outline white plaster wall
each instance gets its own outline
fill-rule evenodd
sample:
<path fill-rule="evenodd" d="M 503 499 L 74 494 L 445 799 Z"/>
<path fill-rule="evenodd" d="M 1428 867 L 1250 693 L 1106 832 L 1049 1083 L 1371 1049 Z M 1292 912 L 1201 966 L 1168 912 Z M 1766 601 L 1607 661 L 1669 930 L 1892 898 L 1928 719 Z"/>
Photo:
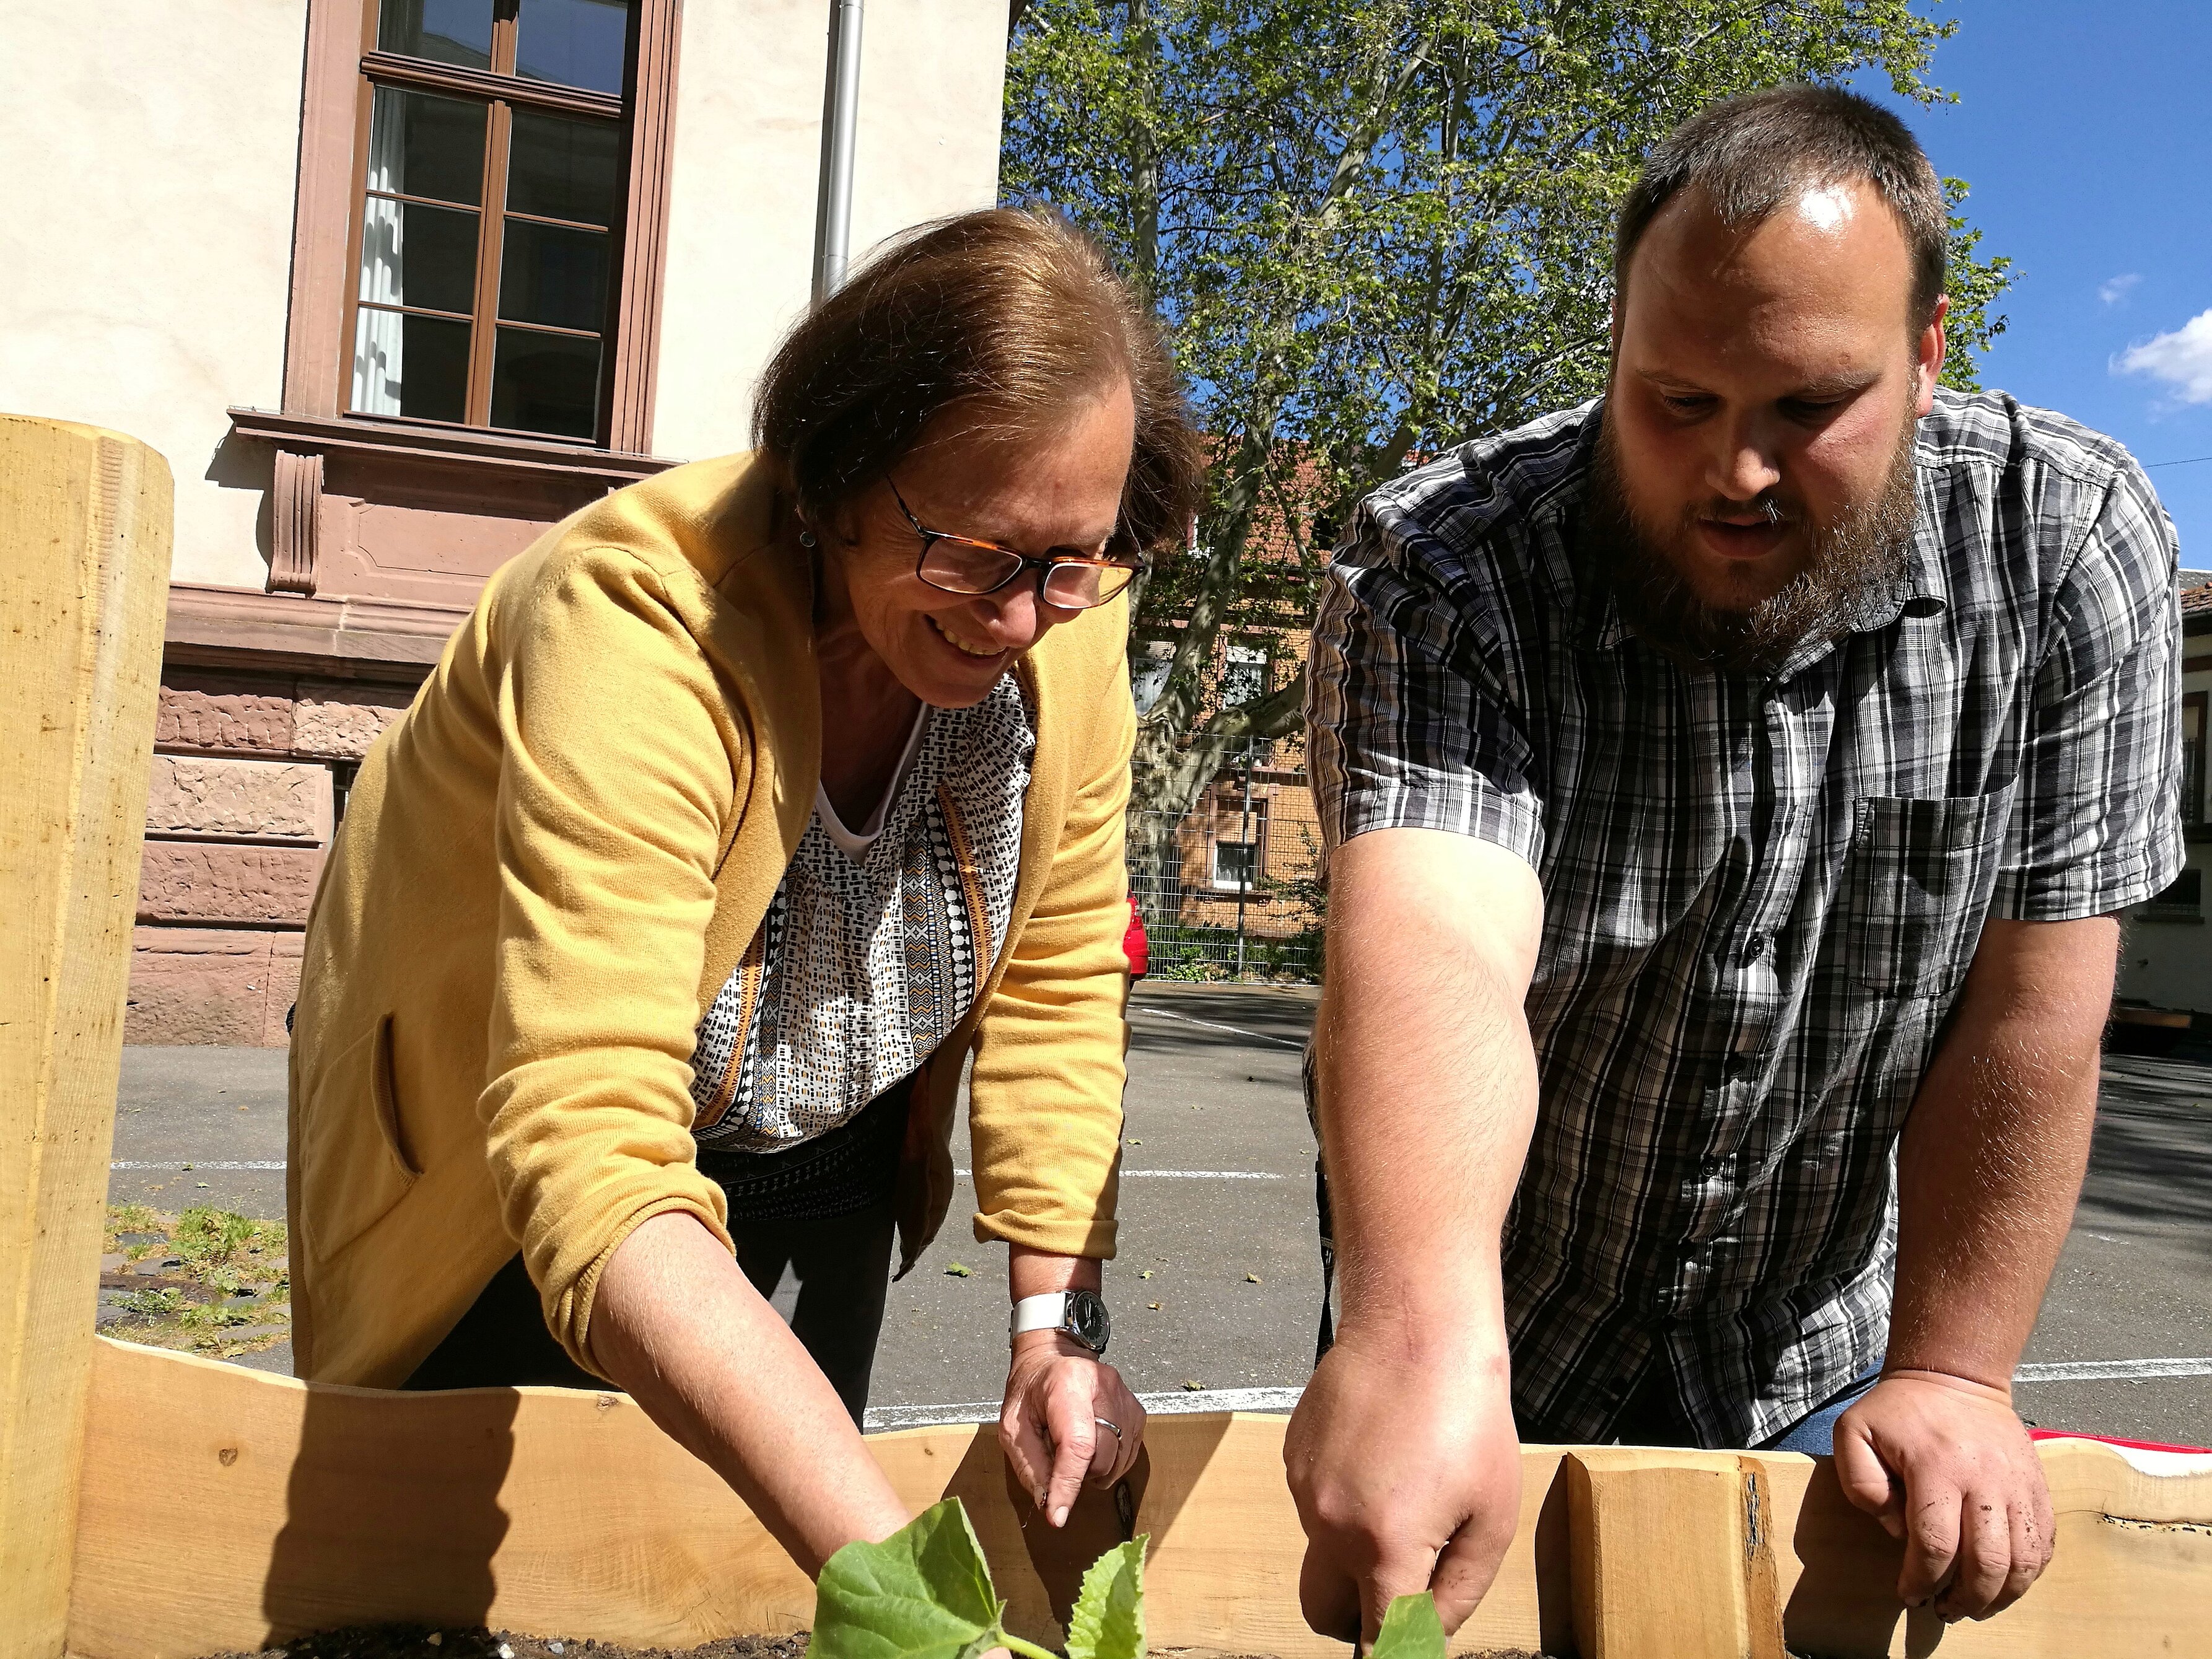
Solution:
<path fill-rule="evenodd" d="M 2124 914 L 2121 963 L 2115 995 L 2146 1002 L 2154 1006 L 2212 1015 L 2212 926 L 2185 920 L 2148 920 L 2132 911 Z M 2205 885 L 2212 888 L 2212 847 L 2194 842 L 2188 848 L 2188 867 L 2206 871 Z"/>
<path fill-rule="evenodd" d="M 754 381 L 782 334 L 807 306 L 811 294 L 830 0 L 691 0 L 685 8 L 678 78 L 667 266 L 652 447 L 658 454 L 690 459 L 746 445 Z M 916 223 L 995 201 L 1007 6 L 1005 0 L 868 0 L 865 12 L 852 246 L 857 257 L 881 238 Z"/>
<path fill-rule="evenodd" d="M 2212 892 L 2207 892 L 2203 919 L 2193 923 L 2185 919 L 2148 919 L 2134 909 L 2125 914 L 2116 996 L 2146 1001 L 2154 1006 L 2212 1015 Z M 2187 867 L 2204 871 L 2204 886 L 2212 890 L 2212 842 L 2191 841 L 2187 848 Z M 2212 690 L 2212 672 L 2200 671 L 2184 673 L 2183 694 Z"/>
<path fill-rule="evenodd" d="M 306 0 L 113 0 L 88 5 L 0 1 L 0 410 L 101 424 L 145 441 L 164 454 L 176 477 L 175 580 L 262 588 L 267 567 L 257 538 L 267 472 L 266 457 L 223 463 L 230 484 L 210 480 L 231 404 L 280 404 L 304 49 Z"/>

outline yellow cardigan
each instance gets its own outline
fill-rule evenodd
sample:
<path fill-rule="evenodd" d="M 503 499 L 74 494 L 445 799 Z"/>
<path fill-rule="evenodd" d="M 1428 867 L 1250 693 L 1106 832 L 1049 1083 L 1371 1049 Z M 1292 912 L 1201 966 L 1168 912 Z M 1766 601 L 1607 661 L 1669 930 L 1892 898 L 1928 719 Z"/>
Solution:
<path fill-rule="evenodd" d="M 659 1212 L 687 1211 L 729 1245 L 724 1194 L 694 1167 L 690 1062 L 697 1022 L 756 931 L 804 830 L 816 794 L 821 738 L 810 571 L 770 545 L 776 491 L 769 469 L 742 455 L 680 467 L 587 507 L 495 574 L 404 716 L 374 746 L 361 769 L 309 919 L 291 1056 L 289 1179 L 295 1362 L 304 1378 L 393 1387 L 432 1351 L 519 1244 L 553 1334 L 586 1368 L 597 1277 L 632 1229 Z M 1038 727 L 1012 914 L 976 1006 L 932 1055 L 916 1085 L 897 1196 L 903 1272 L 942 1225 L 954 1190 L 950 1142 L 963 1063 L 970 1053 L 975 1235 L 1088 1257 L 1113 1255 L 1123 1067 L 1124 814 L 1134 719 L 1124 659 L 1126 606 L 1118 603 L 1059 625 L 1022 662 Z"/>

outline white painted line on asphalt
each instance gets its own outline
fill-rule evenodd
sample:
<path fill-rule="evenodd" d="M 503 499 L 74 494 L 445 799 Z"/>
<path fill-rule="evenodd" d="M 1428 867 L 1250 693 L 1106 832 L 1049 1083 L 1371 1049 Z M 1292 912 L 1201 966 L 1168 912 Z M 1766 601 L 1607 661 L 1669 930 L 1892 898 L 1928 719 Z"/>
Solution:
<path fill-rule="evenodd" d="M 208 1160 L 153 1162 L 118 1160 L 110 1163 L 110 1170 L 168 1170 L 281 1171 L 287 1168 L 286 1161 L 215 1161 Z"/>
<path fill-rule="evenodd" d="M 1163 1416 L 1228 1411 L 1285 1413 L 1293 1410 L 1303 1391 L 1299 1388 L 1254 1388 L 1247 1389 L 1185 1390 L 1138 1395 L 1148 1415 Z M 994 1400 L 926 1406 L 875 1407 L 866 1413 L 864 1427 L 871 1432 L 908 1428 L 996 1422 L 1002 1402 Z"/>
<path fill-rule="evenodd" d="M 1133 1012 L 1235 1035 L 1249 1040 L 1304 1053 L 1304 1044 L 1224 1024 L 1170 1012 L 1153 1007 L 1139 1006 Z"/>
<path fill-rule="evenodd" d="M 2020 1382 L 2043 1382 L 2212 1376 L 2212 1357 L 2023 1364 L 2017 1369 L 2014 1380 Z"/>
<path fill-rule="evenodd" d="M 1303 1392 L 1300 1387 L 1184 1390 L 1138 1395 L 1148 1414 L 1162 1416 L 1226 1411 L 1286 1413 L 1295 1409 Z M 2027 1364 L 2019 1367 L 2014 1380 L 2024 1382 L 2125 1379 L 2152 1376 L 2191 1376 L 2212 1375 L 2212 1358 L 2173 1358 L 2128 1360 Z M 872 1431 L 996 1421 L 1000 1407 L 998 1400 L 921 1406 L 876 1407 L 866 1412 L 866 1428 Z"/>

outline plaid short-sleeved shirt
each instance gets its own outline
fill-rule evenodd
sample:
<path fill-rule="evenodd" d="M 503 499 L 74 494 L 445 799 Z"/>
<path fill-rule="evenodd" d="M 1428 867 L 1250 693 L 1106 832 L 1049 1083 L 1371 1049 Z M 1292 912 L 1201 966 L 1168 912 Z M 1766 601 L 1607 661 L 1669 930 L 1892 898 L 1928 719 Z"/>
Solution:
<path fill-rule="evenodd" d="M 1601 1439 L 1647 1367 L 1662 1364 L 1705 1444 L 1755 1444 L 1807 1413 L 1877 1358 L 1885 1342 L 1895 1252 L 1894 1144 L 1988 916 L 2054 921 L 2111 913 L 2159 891 L 2182 867 L 2174 532 L 2141 471 L 2117 443 L 2003 396 L 1941 394 L 1917 434 L 1917 526 L 1896 590 L 1838 641 L 1803 646 L 1769 678 L 1682 669 L 1632 635 L 1576 541 L 1601 403 L 1464 447 L 1369 496 L 1328 574 L 1312 639 L 1310 764 L 1328 844 L 1397 825 L 1460 831 L 1519 853 L 1539 873 L 1547 908 L 1528 1013 L 1540 1075 L 1539 1117 L 1507 1233 L 1504 1279 L 1523 1432 L 1565 1442 Z"/>

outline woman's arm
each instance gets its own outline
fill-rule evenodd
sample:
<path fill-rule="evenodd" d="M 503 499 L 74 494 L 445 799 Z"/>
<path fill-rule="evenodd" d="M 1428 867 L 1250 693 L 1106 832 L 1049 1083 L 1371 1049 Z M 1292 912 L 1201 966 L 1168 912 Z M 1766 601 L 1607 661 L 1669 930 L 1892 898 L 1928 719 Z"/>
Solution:
<path fill-rule="evenodd" d="M 1127 617 L 1121 601 L 1066 626 L 1052 642 L 1062 650 L 1052 717 L 1088 727 L 1074 738 L 1067 800 L 1048 876 L 1018 936 L 1008 944 L 1008 963 L 979 1031 L 969 1094 L 979 1237 L 1008 1243 L 1013 1298 L 1070 1288 L 1098 1289 L 1102 1259 L 1113 1254 L 1126 1043 L 1127 887 L 1123 832 L 1135 722 L 1122 648 Z M 1015 1472 L 1053 1526 L 1062 1525 L 1085 1475 L 1103 1485 L 1126 1474 L 1139 1449 L 1144 1413 L 1114 1368 L 1066 1337 L 1035 1331 L 1018 1339 L 1012 1356 L 1000 1423 L 1000 1443 Z M 1087 652 L 1065 649 L 1081 629 Z"/>
<path fill-rule="evenodd" d="M 810 1577 L 845 1542 L 882 1540 L 910 1518 L 854 1428 L 839 1397 L 784 1322 L 761 1296 L 723 1245 L 688 1214 L 669 1212 L 641 1223 L 617 1250 L 600 1275 L 589 1335 L 597 1368 L 635 1399 L 656 1424 L 725 1479 Z"/>

